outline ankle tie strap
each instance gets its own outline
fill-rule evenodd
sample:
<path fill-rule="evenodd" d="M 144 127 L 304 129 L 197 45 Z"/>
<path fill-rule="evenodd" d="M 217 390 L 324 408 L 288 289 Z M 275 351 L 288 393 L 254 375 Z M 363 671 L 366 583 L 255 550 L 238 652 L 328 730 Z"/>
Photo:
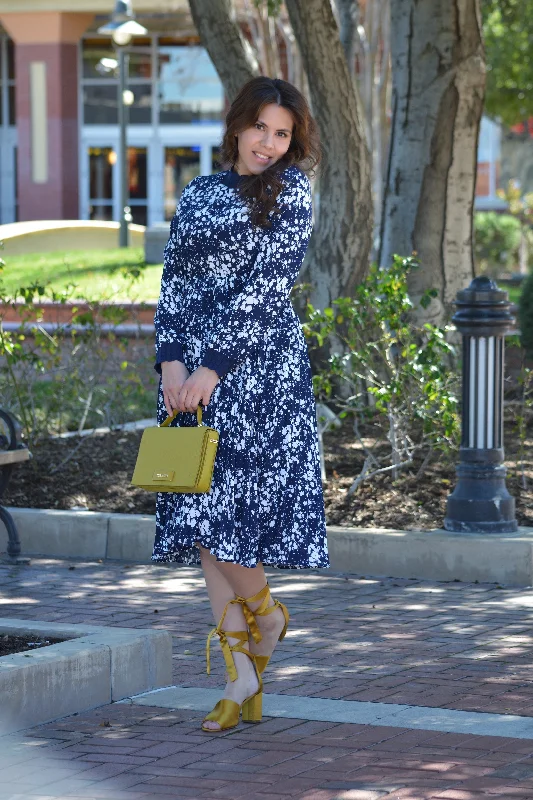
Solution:
<path fill-rule="evenodd" d="M 207 674 L 210 674 L 210 648 L 211 640 L 214 634 L 218 635 L 220 639 L 220 643 L 228 675 L 231 681 L 237 680 L 237 672 L 233 656 L 233 652 L 237 651 L 245 654 L 253 660 L 254 656 L 243 644 L 248 642 L 248 631 L 226 631 L 221 628 L 229 605 L 239 603 L 238 599 L 231 599 L 226 605 L 217 626 L 211 630 L 207 638 L 206 649 L 206 668 Z M 229 645 L 228 637 L 238 639 L 237 643 L 233 645 Z"/>
<path fill-rule="evenodd" d="M 242 605 L 243 614 L 245 618 L 250 633 L 254 641 L 257 643 L 261 642 L 262 638 L 262 635 L 259 630 L 257 623 L 255 619 L 254 614 L 251 610 L 246 603 L 243 598 L 237 597 L 237 599 Z"/>
<path fill-rule="evenodd" d="M 228 675 L 231 681 L 237 680 L 237 672 L 232 652 L 236 651 L 243 652 L 249 655 L 249 651 L 242 646 L 244 642 L 248 642 L 248 633 L 245 631 L 226 631 L 220 630 L 217 626 L 211 630 L 207 639 L 206 650 L 207 674 L 210 674 L 210 645 L 211 639 L 214 634 L 218 635 L 220 639 L 220 644 Z M 234 645 L 230 645 L 227 637 L 239 639 L 238 643 Z"/>
<path fill-rule="evenodd" d="M 270 599 L 270 591 L 268 583 L 257 594 L 249 598 L 243 598 L 237 595 L 236 600 L 242 604 L 243 612 L 252 636 L 256 644 L 262 640 L 262 636 L 256 623 L 255 616 L 266 616 L 274 612 L 278 608 L 282 611 L 285 621 L 284 628 L 279 638 L 280 642 L 285 636 L 289 622 L 289 616 L 286 606 L 275 598 L 272 606 L 267 606 Z M 249 608 L 248 603 L 253 603 L 261 601 L 259 607 L 253 611 Z"/>
<path fill-rule="evenodd" d="M 247 624 L 253 639 L 257 644 L 263 640 L 255 618 L 256 615 L 264 615 L 268 606 L 270 595 L 270 591 L 268 583 L 257 594 L 249 598 L 244 598 L 237 595 L 235 600 L 242 604 L 243 613 L 245 617 Z M 249 608 L 248 603 L 253 603 L 262 601 L 257 609 L 253 611 Z"/>

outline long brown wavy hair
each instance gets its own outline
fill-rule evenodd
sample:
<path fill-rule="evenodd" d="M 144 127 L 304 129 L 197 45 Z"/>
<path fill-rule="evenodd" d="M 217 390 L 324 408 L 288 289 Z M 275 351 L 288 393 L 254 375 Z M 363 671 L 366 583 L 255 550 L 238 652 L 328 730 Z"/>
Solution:
<path fill-rule="evenodd" d="M 229 169 L 236 164 L 238 157 L 238 141 L 234 136 L 256 123 L 264 106 L 274 103 L 287 109 L 291 114 L 294 124 L 289 147 L 286 154 L 258 175 L 243 176 L 237 187 L 238 194 L 249 206 L 251 223 L 263 227 L 270 227 L 271 223 L 267 218 L 269 213 L 275 206 L 277 198 L 283 187 L 279 174 L 289 166 L 295 164 L 311 177 L 315 176 L 315 167 L 321 162 L 322 154 L 317 126 L 312 116 L 306 99 L 300 91 L 290 83 L 280 79 L 272 79 L 266 76 L 257 76 L 246 82 L 233 102 L 226 116 L 226 128 L 220 148 L 219 162 L 223 169 Z"/>

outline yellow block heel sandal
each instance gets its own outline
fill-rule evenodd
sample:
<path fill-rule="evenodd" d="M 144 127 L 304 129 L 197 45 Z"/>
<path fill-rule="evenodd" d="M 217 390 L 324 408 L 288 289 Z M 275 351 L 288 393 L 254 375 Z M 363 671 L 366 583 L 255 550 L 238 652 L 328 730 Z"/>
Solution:
<path fill-rule="evenodd" d="M 218 634 L 228 674 L 230 680 L 235 681 L 238 676 L 232 652 L 242 652 L 250 658 L 254 666 L 259 686 L 257 691 L 240 704 L 233 700 L 225 698 L 219 700 L 210 713 L 204 718 L 203 722 L 210 721 L 218 723 L 220 727 L 216 729 L 206 728 L 202 723 L 202 730 L 209 733 L 216 733 L 238 726 L 241 710 L 243 721 L 257 723 L 262 721 L 262 697 L 263 685 L 261 675 L 257 665 L 255 655 L 243 646 L 248 642 L 248 631 L 224 631 L 221 627 L 229 605 L 239 601 L 231 600 L 225 606 L 220 622 L 210 633 L 207 640 L 206 652 L 207 662 L 207 674 L 210 674 L 210 644 L 213 634 Z M 237 643 L 233 645 L 229 644 L 228 637 L 238 639 Z"/>
<path fill-rule="evenodd" d="M 273 606 L 267 606 L 271 596 L 269 586 L 267 583 L 262 590 L 252 597 L 248 598 L 236 597 L 236 601 L 242 604 L 243 612 L 251 635 L 254 641 L 258 643 L 262 640 L 262 636 L 259 630 L 255 617 L 268 615 L 274 612 L 279 607 L 284 615 L 285 623 L 283 629 L 278 638 L 278 641 L 282 641 L 286 634 L 289 623 L 290 616 L 287 607 L 279 601 L 275 600 Z M 271 656 L 267 656 L 255 654 L 255 659 L 258 672 L 262 675 L 267 666 Z M 248 603 L 254 603 L 260 602 L 258 608 L 253 611 L 249 608 Z"/>

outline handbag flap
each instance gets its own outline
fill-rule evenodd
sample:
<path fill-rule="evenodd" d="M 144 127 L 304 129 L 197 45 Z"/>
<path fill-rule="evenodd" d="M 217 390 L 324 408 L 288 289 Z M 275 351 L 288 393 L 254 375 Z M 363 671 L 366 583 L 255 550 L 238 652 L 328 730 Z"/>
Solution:
<path fill-rule="evenodd" d="M 218 438 L 218 431 L 204 426 L 166 428 L 156 427 L 148 428 L 143 432 L 133 479 L 136 483 L 149 485 L 154 484 L 181 486 L 194 486 L 199 478 L 208 438 Z"/>

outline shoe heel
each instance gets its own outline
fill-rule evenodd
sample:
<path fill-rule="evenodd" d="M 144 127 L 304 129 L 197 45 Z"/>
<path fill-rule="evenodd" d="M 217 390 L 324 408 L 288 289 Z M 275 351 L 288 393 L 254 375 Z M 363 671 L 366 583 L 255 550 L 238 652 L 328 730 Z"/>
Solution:
<path fill-rule="evenodd" d="M 249 723 L 259 723 L 262 719 L 262 691 L 250 698 L 243 703 L 242 710 L 242 721 Z"/>

